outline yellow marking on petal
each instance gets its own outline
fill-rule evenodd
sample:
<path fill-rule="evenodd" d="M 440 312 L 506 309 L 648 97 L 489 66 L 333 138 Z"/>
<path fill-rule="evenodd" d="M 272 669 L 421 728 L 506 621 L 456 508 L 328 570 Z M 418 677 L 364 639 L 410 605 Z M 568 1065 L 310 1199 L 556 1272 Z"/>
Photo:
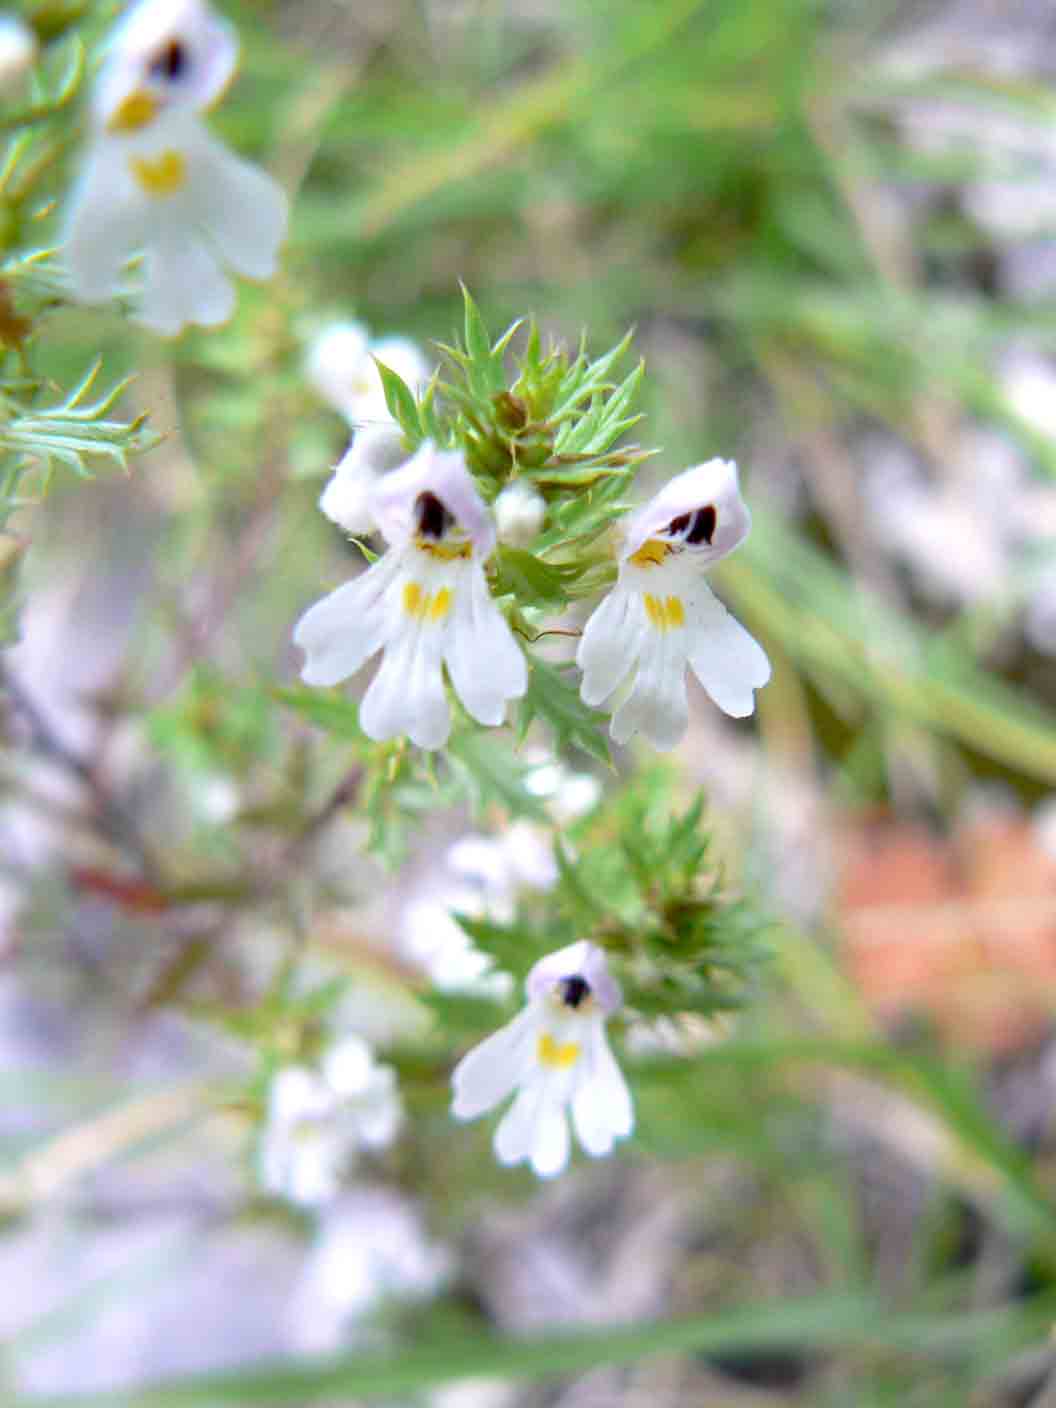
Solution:
<path fill-rule="evenodd" d="M 145 192 L 156 197 L 168 196 L 179 190 L 186 182 L 186 160 L 180 152 L 171 149 L 165 151 L 156 159 L 132 157 L 129 164 L 133 174 Z"/>
<path fill-rule="evenodd" d="M 440 588 L 436 593 L 428 607 L 429 619 L 435 622 L 443 621 L 450 609 L 452 597 L 451 589 L 445 586 Z"/>
<path fill-rule="evenodd" d="M 647 592 L 643 598 L 647 616 L 655 629 L 662 632 L 684 626 L 685 622 L 685 614 L 682 599 L 676 596 L 669 596 L 663 599 Z"/>
<path fill-rule="evenodd" d="M 158 105 L 154 97 L 147 92 L 135 91 L 127 96 L 117 107 L 107 123 L 107 130 L 112 133 L 129 133 L 139 131 L 151 123 L 157 115 Z"/>
<path fill-rule="evenodd" d="M 672 550 L 670 545 L 658 539 L 649 539 L 627 560 L 637 567 L 647 567 L 662 564 Z"/>
<path fill-rule="evenodd" d="M 416 582 L 411 581 L 405 584 L 403 591 L 403 605 L 405 613 L 410 616 L 414 617 L 422 613 L 423 601 L 428 599 L 427 594 L 423 596 L 422 587 Z"/>
<path fill-rule="evenodd" d="M 422 551 L 440 560 L 449 561 L 461 559 L 470 559 L 472 552 L 472 544 L 468 541 L 457 543 L 443 543 L 419 537 L 416 541 L 417 547 Z"/>
<path fill-rule="evenodd" d="M 403 590 L 403 609 L 406 614 L 415 619 L 437 623 L 443 621 L 449 613 L 453 598 L 452 590 L 446 586 L 438 589 L 435 594 L 425 591 L 419 583 L 412 581 L 405 584 Z"/>
<path fill-rule="evenodd" d="M 579 1043 L 574 1042 L 558 1043 L 549 1032 L 545 1032 L 538 1038 L 537 1057 L 541 1065 L 551 1069 L 568 1069 L 575 1065 L 579 1057 L 581 1049 Z"/>

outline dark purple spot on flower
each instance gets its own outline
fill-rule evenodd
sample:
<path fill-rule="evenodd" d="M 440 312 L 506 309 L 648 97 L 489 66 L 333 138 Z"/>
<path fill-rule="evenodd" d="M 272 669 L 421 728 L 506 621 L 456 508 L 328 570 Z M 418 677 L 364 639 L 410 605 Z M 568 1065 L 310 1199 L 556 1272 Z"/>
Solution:
<path fill-rule="evenodd" d="M 591 990 L 589 983 L 580 975 L 573 975 L 561 979 L 558 985 L 563 1003 L 573 1009 L 577 1009 L 590 994 Z"/>
<path fill-rule="evenodd" d="M 185 74 L 188 64 L 188 56 L 185 46 L 177 40 L 171 40 L 159 53 L 150 64 L 151 76 L 177 81 Z"/>
<path fill-rule="evenodd" d="M 717 524 L 717 512 L 713 505 L 709 505 L 672 519 L 667 526 L 667 532 L 673 536 L 684 536 L 684 540 L 690 545 L 698 545 L 702 542 L 712 543 Z"/>
<path fill-rule="evenodd" d="M 437 497 L 428 492 L 420 495 L 416 502 L 415 509 L 418 532 L 423 536 L 440 540 L 454 521 L 453 517 Z"/>
<path fill-rule="evenodd" d="M 691 544 L 698 544 L 703 541 L 710 545 L 713 539 L 717 524 L 717 514 L 714 506 L 709 505 L 697 510 L 693 516 L 694 520 L 687 535 L 687 542 Z"/>

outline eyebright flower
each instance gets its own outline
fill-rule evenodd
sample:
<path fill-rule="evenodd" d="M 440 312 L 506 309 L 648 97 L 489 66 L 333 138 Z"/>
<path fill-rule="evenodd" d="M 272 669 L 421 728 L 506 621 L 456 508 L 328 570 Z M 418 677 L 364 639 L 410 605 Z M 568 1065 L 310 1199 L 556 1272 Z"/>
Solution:
<path fill-rule="evenodd" d="M 623 540 L 617 584 L 588 620 L 576 656 L 583 675 L 580 692 L 587 705 L 600 705 L 636 670 L 631 688 L 611 719 L 610 734 L 621 745 L 639 730 L 659 749 L 671 749 L 682 739 L 689 721 L 684 672 L 688 664 L 720 710 L 738 718 L 754 712 L 754 691 L 767 683 L 771 667 L 763 650 L 714 595 L 703 580 L 703 571 L 735 549 L 747 536 L 751 518 L 739 491 L 735 464 L 716 459 L 676 475 L 653 499 L 629 516 Z"/>
<path fill-rule="evenodd" d="M 531 969 L 526 982 L 528 1005 L 516 1018 L 464 1056 L 453 1072 L 453 1116 L 468 1121 L 492 1109 L 516 1090 L 516 1098 L 496 1130 L 493 1147 L 500 1164 L 511 1165 L 528 1160 L 538 1177 L 551 1177 L 565 1169 L 571 1151 L 566 1106 L 581 1145 L 591 1156 L 610 1154 L 615 1139 L 629 1136 L 634 1124 L 630 1093 L 606 1041 L 605 1021 L 621 1004 L 621 994 L 601 949 L 584 940 L 544 957 Z"/>
<path fill-rule="evenodd" d="M 261 1181 L 270 1191 L 307 1206 L 325 1202 L 337 1193 L 343 1173 L 361 1149 L 381 1149 L 393 1142 L 402 1120 L 402 1108 L 392 1067 L 376 1064 L 368 1044 L 355 1035 L 341 1039 L 325 1056 L 320 1073 L 303 1066 L 290 1066 L 279 1071 L 272 1084 L 260 1163 Z"/>
<path fill-rule="evenodd" d="M 233 314 L 236 295 L 224 267 L 253 279 L 271 278 L 287 223 L 287 199 L 276 183 L 261 170 L 239 159 L 209 134 L 200 115 L 219 99 L 236 69 L 238 46 L 234 30 L 199 0 L 140 0 L 115 30 L 93 96 L 91 141 L 66 219 L 66 261 L 75 298 L 86 303 L 104 302 L 116 295 L 124 265 L 135 253 L 145 255 L 140 321 L 158 333 L 175 336 L 186 322 L 213 327 Z"/>
<path fill-rule="evenodd" d="M 523 696 L 528 682 L 524 656 L 489 592 L 483 565 L 495 546 L 495 527 L 459 452 L 441 452 L 427 441 L 407 464 L 380 479 L 370 498 L 371 510 L 390 549 L 364 573 L 311 607 L 296 625 L 293 639 L 307 654 L 301 678 L 310 685 L 333 686 L 354 674 L 380 649 L 384 658 L 360 705 L 360 724 L 367 735 L 377 741 L 406 734 L 422 748 L 441 748 L 450 733 L 450 713 L 444 686 L 443 666 L 467 711 L 481 724 L 502 724 L 507 700 Z"/>
<path fill-rule="evenodd" d="M 429 381 L 430 368 L 419 347 L 410 339 L 394 336 L 371 340 L 367 326 L 357 322 L 337 322 L 324 329 L 313 341 L 309 349 L 306 369 L 308 377 L 322 398 L 331 404 L 354 428 L 373 423 L 392 423 L 377 362 L 396 372 L 412 391 L 416 392 Z"/>

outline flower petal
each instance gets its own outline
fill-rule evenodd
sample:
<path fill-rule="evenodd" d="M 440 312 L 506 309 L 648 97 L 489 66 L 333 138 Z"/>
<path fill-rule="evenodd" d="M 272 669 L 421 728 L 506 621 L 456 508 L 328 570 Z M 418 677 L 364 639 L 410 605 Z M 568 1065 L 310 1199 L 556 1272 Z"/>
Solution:
<path fill-rule="evenodd" d="M 320 510 L 347 532 L 354 535 L 370 532 L 375 524 L 370 508 L 370 499 L 379 476 L 406 461 L 402 432 L 394 423 L 364 427 L 357 431 L 349 448 L 337 466 L 319 501 Z"/>
<path fill-rule="evenodd" d="M 620 582 L 604 599 L 586 623 L 577 651 L 576 662 L 582 672 L 581 695 L 587 705 L 594 707 L 602 703 L 629 674 L 639 653 L 644 623 L 644 615 L 635 593 Z"/>
<path fill-rule="evenodd" d="M 196 141 L 188 164 L 189 182 L 184 201 L 196 226 L 204 232 L 227 265 L 246 277 L 263 280 L 272 277 L 276 270 L 278 252 L 287 232 L 288 202 L 284 191 L 263 169 L 244 161 L 203 131 Z"/>
<path fill-rule="evenodd" d="M 450 718 L 442 672 L 443 626 L 419 620 L 410 620 L 400 625 L 400 633 L 388 643 L 379 668 L 360 705 L 360 725 L 368 736 L 378 741 L 406 734 L 421 748 L 438 748 L 445 743 L 450 731 Z"/>
<path fill-rule="evenodd" d="M 355 1113 L 359 1142 L 372 1149 L 381 1149 L 391 1144 L 399 1129 L 403 1118 L 401 1103 L 396 1087 L 395 1073 L 390 1066 L 379 1066 L 372 1071 L 367 1089 L 356 1102 Z"/>
<path fill-rule="evenodd" d="M 373 1056 L 369 1045 L 358 1035 L 350 1034 L 328 1049 L 322 1063 L 322 1073 L 327 1083 L 337 1097 L 343 1099 L 359 1096 L 366 1091 L 373 1069 Z"/>
<path fill-rule="evenodd" d="M 615 1139 L 628 1136 L 633 1128 L 633 1110 L 630 1094 L 623 1076 L 607 1042 L 602 1021 L 598 1020 L 593 1025 L 584 1072 L 577 1084 L 572 1103 L 572 1117 L 577 1136 L 584 1149 L 594 1157 L 610 1153 Z"/>
<path fill-rule="evenodd" d="M 770 664 L 761 646 L 706 587 L 700 587 L 700 595 L 694 604 L 689 663 L 700 682 L 718 707 L 732 717 L 745 717 L 753 712 L 755 704 L 753 691 L 764 686 L 770 678 Z"/>
<path fill-rule="evenodd" d="M 118 289 L 123 268 L 132 253 L 144 245 L 149 220 L 146 203 L 129 178 L 126 169 L 107 142 L 101 141 L 89 156 L 73 194 L 66 222 L 64 255 L 74 295 L 80 301 L 88 303 L 104 302 L 114 296 Z"/>
<path fill-rule="evenodd" d="M 527 668 L 523 652 L 517 644 L 505 619 L 491 598 L 484 572 L 479 563 L 473 561 L 463 573 L 455 591 L 455 613 L 445 651 L 445 658 L 455 690 L 471 716 L 482 724 L 495 726 L 504 723 L 507 700 L 523 696 L 527 688 Z"/>
<path fill-rule="evenodd" d="M 677 540 L 679 535 L 667 532 L 672 522 L 705 508 L 713 509 L 713 517 L 707 537 L 694 540 L 690 549 L 695 558 L 708 564 L 716 562 L 735 549 L 746 537 L 750 527 L 750 514 L 740 493 L 736 466 L 732 461 L 714 460 L 693 467 L 674 477 L 649 501 L 629 517 L 626 524 L 621 557 L 624 561 L 638 551 L 647 540 L 656 537 Z"/>
<path fill-rule="evenodd" d="M 358 578 L 338 588 L 306 611 L 295 627 L 292 640 L 305 652 L 306 658 L 301 673 L 302 680 L 310 685 L 325 686 L 334 685 L 353 675 L 384 644 L 390 626 L 384 600 L 385 593 L 400 565 L 395 554 L 387 554 Z"/>
<path fill-rule="evenodd" d="M 333 1097 L 322 1080 L 314 1071 L 302 1066 L 286 1066 L 279 1071 L 272 1082 L 269 1098 L 269 1119 L 276 1124 L 286 1126 L 299 1120 L 323 1118 L 328 1114 L 333 1104 Z"/>
<path fill-rule="evenodd" d="M 186 230 L 175 224 L 152 232 L 146 253 L 143 295 L 137 320 L 162 336 L 175 336 L 188 322 L 207 327 L 221 325 L 232 316 L 235 306 L 235 291 L 230 281 L 222 272 L 213 254 Z"/>
<path fill-rule="evenodd" d="M 561 1088 L 548 1077 L 541 1077 L 524 1086 L 494 1134 L 493 1145 L 498 1161 L 507 1166 L 529 1159 L 538 1177 L 549 1178 L 561 1172 L 567 1164 L 570 1151 L 570 1139 Z"/>
<path fill-rule="evenodd" d="M 538 1022 L 537 1014 L 530 1007 L 524 1009 L 510 1022 L 472 1049 L 459 1062 L 451 1075 L 454 1094 L 452 1113 L 458 1120 L 471 1120 L 486 1112 L 508 1097 L 520 1081 L 531 1056 L 531 1044 Z"/>
<path fill-rule="evenodd" d="M 666 750 L 675 746 L 684 735 L 688 724 L 688 708 L 685 683 L 685 628 L 677 628 L 659 631 L 647 627 L 637 674 L 631 691 L 614 715 L 610 727 L 610 734 L 617 743 L 626 744 L 635 732 L 642 732 L 657 749 Z"/>

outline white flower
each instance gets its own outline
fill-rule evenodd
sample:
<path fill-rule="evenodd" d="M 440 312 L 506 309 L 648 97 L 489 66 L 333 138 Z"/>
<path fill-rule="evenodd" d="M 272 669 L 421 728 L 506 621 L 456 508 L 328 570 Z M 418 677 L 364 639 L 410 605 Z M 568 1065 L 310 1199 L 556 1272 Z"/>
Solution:
<path fill-rule="evenodd" d="M 388 1188 L 366 1187 L 349 1192 L 326 1214 L 287 1312 L 288 1347 L 301 1354 L 331 1353 L 356 1335 L 366 1317 L 389 1302 L 424 1301 L 435 1295 L 452 1271 L 452 1258 L 447 1248 L 430 1240 L 418 1207 Z"/>
<path fill-rule="evenodd" d="M 1032 647 L 1040 653 L 1049 656 L 1056 654 L 1056 563 L 1048 562 L 1043 565 L 1032 581 L 1027 596 L 1023 627 L 1025 637 Z"/>
<path fill-rule="evenodd" d="M 576 657 L 583 674 L 581 693 L 587 705 L 598 706 L 637 668 L 631 689 L 613 716 L 609 732 L 615 741 L 623 744 L 639 729 L 661 750 L 676 746 L 688 724 L 685 673 L 687 662 L 720 710 L 739 718 L 754 710 L 754 690 L 766 684 L 771 673 L 767 657 L 756 641 L 727 611 L 704 582 L 701 572 L 734 550 L 746 538 L 751 519 L 739 491 L 735 464 L 717 459 L 689 469 L 672 479 L 655 497 L 629 517 L 622 546 L 618 582 L 587 622 Z"/>
<path fill-rule="evenodd" d="M 550 835 L 530 821 L 517 820 L 495 837 L 469 832 L 448 849 L 447 862 L 451 869 L 463 879 L 477 884 L 486 898 L 489 911 L 510 908 L 508 918 L 512 918 L 516 893 L 523 888 L 544 891 L 551 890 L 559 878 Z"/>
<path fill-rule="evenodd" d="M 594 1157 L 610 1153 L 615 1139 L 629 1136 L 634 1124 L 629 1091 L 606 1041 L 605 1021 L 621 1004 L 621 994 L 600 948 L 583 940 L 541 959 L 529 973 L 526 985 L 528 1005 L 515 1019 L 465 1055 L 453 1072 L 454 1099 L 451 1111 L 457 1119 L 471 1120 L 493 1108 L 515 1091 L 517 1096 L 496 1130 L 493 1147 L 501 1164 L 512 1165 L 527 1159 L 538 1177 L 553 1177 L 567 1165 L 570 1146 L 567 1106 L 581 1146 Z"/>
<path fill-rule="evenodd" d="M 347 532 L 356 535 L 372 532 L 375 524 L 369 505 L 374 486 L 379 477 L 406 461 L 402 432 L 388 411 L 376 359 L 398 374 L 412 392 L 417 392 L 429 381 L 430 369 L 418 346 L 408 339 L 395 336 L 372 341 L 364 324 L 348 322 L 330 325 L 312 342 L 307 361 L 307 375 L 321 396 L 344 416 L 354 430 L 353 441 L 319 500 L 319 509 Z"/>
<path fill-rule="evenodd" d="M 378 478 L 407 461 L 402 432 L 395 422 L 365 426 L 356 432 L 349 448 L 337 466 L 319 500 L 319 507 L 324 514 L 345 531 L 355 536 L 371 533 L 376 526 L 370 504 Z"/>
<path fill-rule="evenodd" d="M 353 427 L 372 423 L 392 423 L 376 361 L 399 375 L 412 392 L 418 392 L 430 379 L 430 367 L 417 345 L 410 339 L 394 336 L 371 341 L 366 325 L 356 322 L 339 322 L 325 329 L 313 341 L 309 350 L 306 369 L 309 378 L 322 398 L 338 410 Z"/>
<path fill-rule="evenodd" d="M 494 505 L 498 536 L 501 541 L 515 547 L 525 547 L 530 544 L 539 532 L 545 519 L 546 503 L 538 492 L 523 480 L 516 480 L 500 492 Z"/>
<path fill-rule="evenodd" d="M 590 774 L 574 772 L 563 763 L 542 752 L 534 755 L 530 750 L 526 760 L 535 764 L 525 779 L 525 787 L 531 794 L 544 800 L 555 823 L 562 827 L 569 826 L 593 810 L 601 798 L 603 789 L 599 781 Z"/>
<path fill-rule="evenodd" d="M 558 880 L 551 839 L 529 822 L 516 822 L 498 837 L 470 833 L 457 840 L 446 852 L 444 877 L 430 876 L 425 894 L 417 894 L 403 906 L 401 921 L 401 945 L 407 956 L 424 968 L 434 986 L 443 991 L 457 991 L 506 1000 L 513 981 L 508 973 L 494 969 L 491 959 L 478 949 L 454 915 L 508 924 L 515 918 L 517 895 L 522 889 L 549 890 Z"/>
<path fill-rule="evenodd" d="M 224 268 L 255 279 L 271 278 L 288 219 L 286 195 L 266 173 L 238 158 L 209 134 L 200 115 L 219 98 L 235 71 L 238 47 L 233 29 L 199 0 L 141 0 L 115 30 L 94 94 L 91 143 L 66 218 L 66 259 L 75 298 L 86 303 L 105 302 L 117 293 L 124 264 L 136 253 L 145 255 L 140 322 L 163 335 L 175 335 L 188 322 L 210 327 L 225 322 L 234 311 L 235 292 Z"/>
<path fill-rule="evenodd" d="M 479 893 L 472 886 L 444 888 L 438 895 L 412 899 L 403 909 L 400 926 L 400 946 L 407 957 L 423 968 L 430 981 L 439 991 L 467 993 L 502 1001 L 509 995 L 512 980 L 508 974 L 495 970 L 490 957 L 477 948 L 455 917 L 456 912 L 474 918 L 497 918 L 487 913 Z"/>
<path fill-rule="evenodd" d="M 31 68 L 37 57 L 38 47 L 35 32 L 20 18 L 11 12 L 0 12 L 0 93 L 7 94 L 14 86 Z"/>
<path fill-rule="evenodd" d="M 480 724 L 502 724 L 507 700 L 522 696 L 528 684 L 525 658 L 489 592 L 483 564 L 495 546 L 495 529 L 459 452 L 440 452 L 427 441 L 409 463 L 380 480 L 371 497 L 371 510 L 390 549 L 364 573 L 311 607 L 295 626 L 294 641 L 307 653 L 301 679 L 312 685 L 332 686 L 356 673 L 371 656 L 382 650 L 382 662 L 359 707 L 363 731 L 375 741 L 406 734 L 420 747 L 439 748 L 450 733 L 450 713 L 444 686 L 444 665 L 465 708 Z"/>
<path fill-rule="evenodd" d="M 361 1149 L 381 1149 L 393 1142 L 403 1117 L 393 1068 L 375 1063 L 369 1045 L 357 1036 L 347 1036 L 328 1051 L 319 1073 L 301 1065 L 280 1069 L 272 1083 L 260 1162 L 261 1180 L 268 1190 L 301 1204 L 312 1205 L 327 1201 L 337 1193 L 343 1173 Z"/>

